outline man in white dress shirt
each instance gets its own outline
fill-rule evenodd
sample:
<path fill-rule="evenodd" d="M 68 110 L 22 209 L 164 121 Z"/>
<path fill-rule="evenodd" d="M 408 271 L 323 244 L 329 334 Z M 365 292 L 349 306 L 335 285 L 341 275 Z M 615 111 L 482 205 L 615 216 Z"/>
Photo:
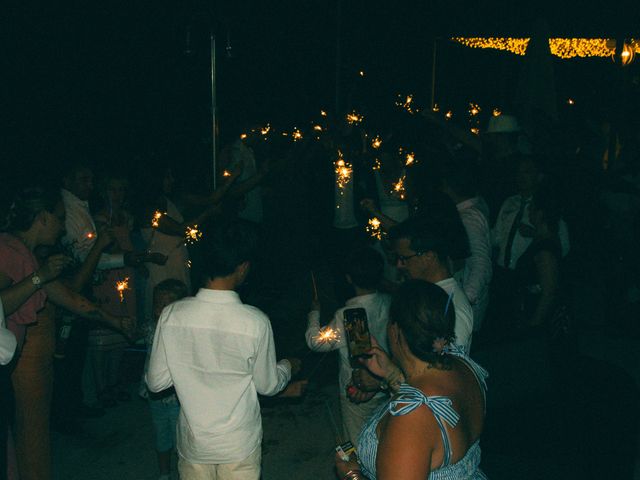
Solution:
<path fill-rule="evenodd" d="M 488 207 L 484 199 L 476 194 L 476 178 L 473 160 L 458 159 L 448 164 L 442 181 L 441 190 L 450 197 L 455 204 L 466 232 L 469 244 L 470 255 L 465 259 L 454 274 L 455 278 L 461 285 L 473 309 L 474 331 L 480 330 L 489 301 L 489 287 L 493 273 L 491 257 L 491 231 L 489 225 L 489 216 Z"/>
<path fill-rule="evenodd" d="M 455 311 L 455 343 L 469 353 L 471 344 L 473 327 L 473 310 L 463 290 L 458 283 L 452 276 L 448 266 L 446 241 L 438 226 L 432 223 L 420 223 L 414 219 L 405 221 L 392 229 L 389 236 L 397 259 L 397 268 L 410 279 L 421 279 L 440 286 L 447 294 L 452 295 L 452 301 Z"/>
<path fill-rule="evenodd" d="M 267 316 L 257 308 L 243 304 L 235 290 L 245 281 L 258 246 L 257 236 L 252 226 L 245 223 L 235 223 L 223 227 L 209 237 L 211 242 L 205 249 L 204 270 L 208 280 L 195 297 L 186 298 L 165 308 L 158 322 L 146 380 L 150 391 L 158 392 L 173 386 L 182 405 L 177 430 L 177 448 L 179 455 L 179 472 L 182 480 L 219 479 L 259 480 L 260 473 L 262 429 L 258 394 L 272 396 L 283 390 L 300 366 L 299 360 L 285 359 L 277 362 L 271 325 Z"/>

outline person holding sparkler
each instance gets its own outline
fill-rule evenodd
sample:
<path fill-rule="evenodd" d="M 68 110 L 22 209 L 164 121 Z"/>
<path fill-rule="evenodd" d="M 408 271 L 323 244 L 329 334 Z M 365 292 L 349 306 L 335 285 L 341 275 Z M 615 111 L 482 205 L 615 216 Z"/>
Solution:
<path fill-rule="evenodd" d="M 308 315 L 308 324 L 305 336 L 307 344 L 313 351 L 324 352 L 339 350 L 339 392 L 344 434 L 356 447 L 357 437 L 364 423 L 379 406 L 386 401 L 386 395 L 377 388 L 377 393 L 362 391 L 362 372 L 351 368 L 343 318 L 345 309 L 360 307 L 365 309 L 370 331 L 386 350 L 386 327 L 388 320 L 388 312 L 391 300 L 390 296 L 377 291 L 383 272 L 383 259 L 379 253 L 370 247 L 362 247 L 348 255 L 346 263 L 346 279 L 355 292 L 355 296 L 348 300 L 344 307 L 337 310 L 328 326 L 321 328 L 319 323 L 320 319 L 320 304 L 314 297 L 311 311 Z"/>
<path fill-rule="evenodd" d="M 479 442 L 483 430 L 486 405 L 486 371 L 472 360 L 454 344 L 456 316 L 451 296 L 435 285 L 421 280 L 411 280 L 402 285 L 394 296 L 390 311 L 388 338 L 393 360 L 377 344 L 369 351 L 370 357 L 361 361 L 373 374 L 383 378 L 394 395 L 389 402 L 374 413 L 360 433 L 357 457 L 345 461 L 336 456 L 336 465 L 339 476 L 342 480 L 435 479 L 468 480 L 487 480 L 480 468 L 481 453 Z"/>
<path fill-rule="evenodd" d="M 300 359 L 284 359 L 277 362 L 271 325 L 266 315 L 257 308 L 243 304 L 235 290 L 245 281 L 259 248 L 259 240 L 254 227 L 246 221 L 220 226 L 210 234 L 203 247 L 203 266 L 207 281 L 194 297 L 189 297 L 172 304 L 163 310 L 157 326 L 146 379 L 150 392 L 159 392 L 174 386 L 180 402 L 181 408 L 177 430 L 178 469 L 182 480 L 196 480 L 214 478 L 256 480 L 260 479 L 262 430 L 258 394 L 273 396 L 285 389 L 290 380 L 300 369 Z M 300 387 L 299 382 L 293 382 L 290 388 Z"/>

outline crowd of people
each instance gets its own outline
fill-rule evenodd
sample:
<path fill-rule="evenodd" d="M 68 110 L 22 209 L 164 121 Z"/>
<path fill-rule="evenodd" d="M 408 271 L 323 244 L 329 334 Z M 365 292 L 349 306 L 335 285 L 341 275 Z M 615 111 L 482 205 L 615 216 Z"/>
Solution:
<path fill-rule="evenodd" d="M 340 308 L 333 313 L 313 295 L 304 342 L 314 351 L 339 350 L 338 386 L 344 439 L 351 441 L 358 454 L 336 457 L 337 474 L 343 479 L 486 478 L 480 469 L 480 439 L 484 425 L 487 372 L 472 359 L 476 344 L 536 335 L 548 344 L 551 361 L 574 351 L 576 334 L 585 322 L 576 318 L 572 285 L 576 269 L 596 243 L 593 221 L 599 220 L 608 234 L 610 260 L 626 282 L 612 289 L 619 304 L 638 302 L 638 259 L 627 248 L 639 234 L 639 133 L 623 138 L 617 156 L 609 155 L 604 141 L 598 148 L 577 135 L 549 145 L 507 113 L 492 117 L 481 137 L 459 129 L 429 113 L 375 138 L 361 126 L 336 121 L 331 133 L 280 148 L 269 146 L 264 135 L 243 135 L 223 150 L 216 174 L 218 188 L 200 194 L 179 184 L 190 174 L 171 162 L 158 168 L 143 186 L 122 172 L 78 161 L 64 167 L 60 178 L 18 186 L 8 206 L 0 240 L 0 364 L 0 478 L 52 479 L 50 428 L 69 435 L 81 430 L 80 418 L 103 415 L 105 410 L 130 399 L 130 390 L 123 382 L 121 364 L 126 347 L 135 342 L 149 344 L 141 395 L 148 397 L 155 431 L 160 479 L 169 479 L 171 452 L 178 451 L 180 477 L 184 480 L 211 478 L 260 479 L 262 437 L 259 396 L 303 396 L 307 381 L 300 377 L 301 360 L 291 357 L 278 360 L 270 318 L 238 294 L 249 275 L 269 276 L 259 258 L 274 249 L 286 250 L 291 243 L 282 234 L 303 239 L 309 268 L 327 267 Z M 365 356 L 352 356 L 344 315 L 356 307 L 366 311 L 371 345 Z M 203 240 L 188 248 L 188 231 Z"/>

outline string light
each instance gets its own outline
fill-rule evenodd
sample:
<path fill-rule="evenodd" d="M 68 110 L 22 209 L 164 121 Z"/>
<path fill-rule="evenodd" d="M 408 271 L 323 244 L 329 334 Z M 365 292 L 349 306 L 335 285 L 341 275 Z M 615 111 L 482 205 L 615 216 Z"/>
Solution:
<path fill-rule="evenodd" d="M 615 55 L 616 49 L 616 40 L 603 38 L 552 38 L 548 40 L 551 53 L 555 56 L 565 59 L 580 57 L 611 57 Z M 525 55 L 531 38 L 509 38 L 489 37 L 485 38 L 479 37 L 454 37 L 450 40 L 472 48 L 495 49 L 510 52 L 519 55 Z M 631 52 L 640 53 L 640 40 L 632 39 L 627 44 Z"/>

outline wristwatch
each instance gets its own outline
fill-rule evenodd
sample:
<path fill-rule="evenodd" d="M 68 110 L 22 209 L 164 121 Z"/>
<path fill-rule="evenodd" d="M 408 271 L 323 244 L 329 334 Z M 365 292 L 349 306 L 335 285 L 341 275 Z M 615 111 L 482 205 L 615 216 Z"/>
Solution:
<path fill-rule="evenodd" d="M 42 286 L 42 281 L 40 277 L 35 273 L 33 275 L 32 273 L 31 280 L 32 284 L 38 289 L 40 289 Z"/>

